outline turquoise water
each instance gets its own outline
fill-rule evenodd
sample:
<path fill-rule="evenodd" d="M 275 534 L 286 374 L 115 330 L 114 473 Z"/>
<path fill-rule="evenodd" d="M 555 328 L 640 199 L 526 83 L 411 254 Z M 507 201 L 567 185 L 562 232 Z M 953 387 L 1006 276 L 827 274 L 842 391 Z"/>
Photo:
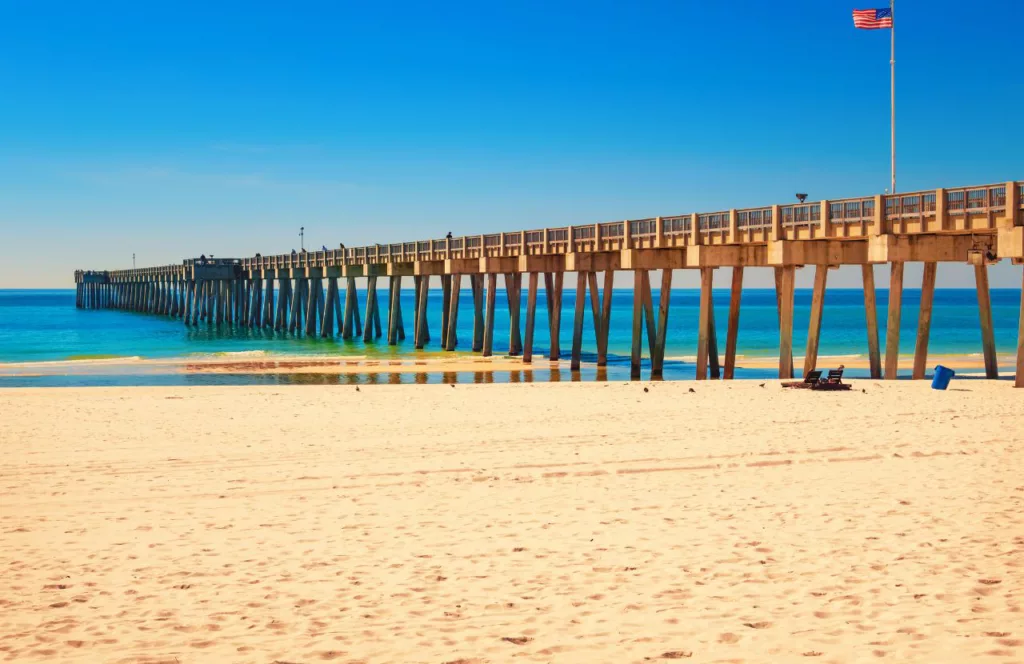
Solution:
<path fill-rule="evenodd" d="M 109 357 L 173 358 L 238 353 L 403 358 L 440 353 L 441 289 L 432 289 L 427 309 L 432 339 L 425 351 L 414 351 L 412 341 L 413 291 L 404 290 L 402 305 L 408 338 L 393 348 L 382 339 L 372 343 L 300 337 L 266 331 L 209 327 L 187 328 L 181 321 L 164 317 L 107 310 L 76 310 L 73 290 L 0 290 L 0 363 L 32 362 Z M 941 289 L 936 291 L 930 351 L 934 355 L 978 356 L 981 350 L 977 302 L 974 289 Z M 743 295 L 738 346 L 738 377 L 769 377 L 775 372 L 743 369 L 742 357 L 777 357 L 778 337 L 775 295 L 772 289 L 747 289 Z M 824 356 L 863 356 L 867 350 L 862 293 L 858 290 L 833 289 L 827 292 L 819 355 Z M 696 341 L 698 290 L 673 290 L 667 336 L 665 378 L 692 378 Z M 609 346 L 609 378 L 627 377 L 631 339 L 632 289 L 614 291 Z M 996 343 L 999 354 L 1015 353 L 1021 291 L 1014 289 L 994 289 L 992 295 Z M 900 352 L 913 354 L 920 290 L 905 289 Z M 811 290 L 795 291 L 794 353 L 801 356 L 806 340 Z M 467 351 L 472 338 L 472 301 L 469 289 L 463 289 L 458 324 L 459 350 Z M 564 295 L 560 341 L 564 357 L 571 347 L 575 292 L 567 288 Z M 502 292 L 498 294 L 494 346 L 496 355 L 508 351 L 509 323 Z M 538 296 L 534 355 L 544 357 L 549 343 L 543 288 Z M 720 352 L 724 352 L 729 291 L 715 291 L 715 310 Z M 584 362 L 594 360 L 595 344 L 589 302 L 585 308 Z M 887 290 L 877 291 L 883 347 Z M 284 379 L 220 378 L 219 382 L 241 381 L 248 383 Z M 409 376 L 390 380 L 412 382 L 425 380 Z M 365 308 L 365 292 L 359 292 L 360 306 Z M 545 375 L 543 368 L 532 375 L 535 380 Z M 386 306 L 386 295 L 380 294 L 381 307 Z M 308 377 L 294 381 L 329 380 Z M 11 384 L 9 376 L 0 385 Z M 480 379 L 464 376 L 461 381 Z"/>

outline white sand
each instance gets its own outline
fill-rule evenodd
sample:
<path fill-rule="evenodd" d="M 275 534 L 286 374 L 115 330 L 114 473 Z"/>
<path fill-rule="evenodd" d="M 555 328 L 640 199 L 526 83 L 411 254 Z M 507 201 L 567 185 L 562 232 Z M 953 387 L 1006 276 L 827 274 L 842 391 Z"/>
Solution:
<path fill-rule="evenodd" d="M 1024 662 L 1024 393 L 1005 382 L 957 381 L 950 392 L 932 392 L 926 383 L 861 381 L 853 393 L 783 392 L 775 382 L 447 386 L 0 390 L 0 660 L 63 662 L 636 662 L 682 659 L 694 662 Z"/>

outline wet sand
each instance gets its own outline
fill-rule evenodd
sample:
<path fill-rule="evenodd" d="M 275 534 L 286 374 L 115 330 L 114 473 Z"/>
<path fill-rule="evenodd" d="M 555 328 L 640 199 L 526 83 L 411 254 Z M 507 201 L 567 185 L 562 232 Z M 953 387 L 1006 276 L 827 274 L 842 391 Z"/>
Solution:
<path fill-rule="evenodd" d="M 333 374 L 337 375 L 415 373 L 501 372 L 553 368 L 569 370 L 568 356 L 551 363 L 546 356 L 535 355 L 532 364 L 524 364 L 520 358 L 500 354 L 490 357 L 467 353 L 436 353 L 390 359 L 353 356 L 341 357 L 257 354 L 242 353 L 215 357 L 148 359 L 138 357 L 27 363 L 0 363 L 0 376 L 37 376 L 70 374 L 77 375 L 100 374 L 108 375 L 148 373 L 233 374 Z M 984 359 L 980 356 L 933 356 L 929 358 L 928 373 L 939 363 L 956 371 L 984 372 Z M 870 367 L 867 358 L 860 356 L 820 356 L 816 365 L 823 370 L 844 365 L 847 369 L 866 370 Z M 776 357 L 741 356 L 737 358 L 737 369 L 774 370 L 779 366 Z M 913 363 L 913 357 L 900 357 L 900 372 L 908 376 Z M 1012 370 L 1016 358 L 1008 355 L 998 357 L 999 366 Z M 666 363 L 694 364 L 695 357 L 666 357 Z M 798 377 L 802 372 L 803 357 L 795 356 L 794 365 Z"/>

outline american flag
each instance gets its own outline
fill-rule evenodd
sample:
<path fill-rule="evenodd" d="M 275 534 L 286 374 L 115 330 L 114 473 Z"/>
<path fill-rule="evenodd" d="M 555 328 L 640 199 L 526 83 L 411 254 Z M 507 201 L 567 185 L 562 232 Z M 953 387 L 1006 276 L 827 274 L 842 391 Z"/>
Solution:
<path fill-rule="evenodd" d="M 876 29 L 893 28 L 892 8 L 881 8 L 879 9 L 853 10 L 853 20 L 856 28 L 865 29 Z"/>

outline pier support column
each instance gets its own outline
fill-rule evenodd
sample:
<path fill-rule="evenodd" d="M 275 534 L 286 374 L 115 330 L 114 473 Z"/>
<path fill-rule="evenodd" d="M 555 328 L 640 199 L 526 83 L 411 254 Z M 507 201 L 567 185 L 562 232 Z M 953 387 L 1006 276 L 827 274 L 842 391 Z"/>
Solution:
<path fill-rule="evenodd" d="M 549 361 L 557 361 L 560 356 L 560 327 L 564 273 L 560 272 L 545 273 L 545 289 L 549 326 Z"/>
<path fill-rule="evenodd" d="M 991 301 L 987 265 L 975 265 L 976 288 L 978 303 L 986 378 L 991 379 L 998 379 L 998 364 L 994 334 Z"/>
<path fill-rule="evenodd" d="M 1016 363 L 1015 387 L 1020 388 L 1024 388 L 1024 279 L 1022 281 L 1018 336 Z"/>
<path fill-rule="evenodd" d="M 191 326 L 191 315 L 193 300 L 193 296 L 194 282 L 190 281 L 186 281 L 184 285 L 184 299 L 183 320 L 186 326 Z"/>
<path fill-rule="evenodd" d="M 710 335 L 712 327 L 713 305 L 713 279 L 714 273 L 713 268 L 700 268 L 701 274 L 701 284 L 698 323 L 698 339 L 696 365 L 696 380 L 703 380 L 707 379 L 710 344 Z"/>
<path fill-rule="evenodd" d="M 865 263 L 862 267 L 862 273 L 867 335 L 868 343 L 870 377 L 877 380 L 882 377 L 878 328 L 875 283 L 874 278 L 874 265 Z"/>
<path fill-rule="evenodd" d="M 577 283 L 575 299 L 574 315 L 573 338 L 571 354 L 570 371 L 579 371 L 581 363 L 582 338 L 584 323 L 584 314 L 586 303 L 586 292 L 588 276 L 588 272 L 577 272 Z"/>
<path fill-rule="evenodd" d="M 900 327 L 902 308 L 902 298 L 904 267 L 904 262 L 894 262 L 891 266 L 891 271 L 888 310 L 888 318 L 886 339 L 885 380 L 896 380 L 898 375 Z"/>
<path fill-rule="evenodd" d="M 289 286 L 291 295 L 289 305 L 289 313 L 287 331 L 292 334 L 302 331 L 299 323 L 301 308 L 302 291 L 300 279 L 295 279 L 293 286 Z"/>
<path fill-rule="evenodd" d="M 633 295 L 633 310 L 631 356 L 630 375 L 631 379 L 639 379 L 641 375 L 642 343 L 643 329 L 643 283 L 645 270 L 634 270 L 633 277 L 634 282 Z"/>
<path fill-rule="evenodd" d="M 298 310 L 295 325 L 297 334 L 303 334 L 306 327 L 306 318 L 309 307 L 309 302 L 312 291 L 309 279 L 303 276 L 296 278 L 296 282 L 299 294 Z"/>
<path fill-rule="evenodd" d="M 930 334 L 937 267 L 937 262 L 925 262 L 924 267 L 920 303 L 919 316 L 913 368 L 912 373 L 912 379 L 919 380 L 925 378 Z"/>
<path fill-rule="evenodd" d="M 775 278 L 777 305 L 780 334 L 780 350 L 779 373 L 780 379 L 792 378 L 794 373 L 792 353 L 792 333 L 793 321 L 795 268 L 791 266 L 775 267 Z"/>
<path fill-rule="evenodd" d="M 369 276 L 367 279 L 367 287 L 366 306 L 364 319 L 363 342 L 369 342 L 380 337 L 379 318 L 377 291 L 376 284 L 377 276 Z"/>
<path fill-rule="evenodd" d="M 292 297 L 290 277 L 279 278 L 279 294 L 277 312 L 275 322 L 275 331 L 287 331 L 288 318 Z"/>
<path fill-rule="evenodd" d="M 451 277 L 451 287 L 450 308 L 448 318 L 448 326 L 446 334 L 446 338 L 447 342 L 445 350 L 450 351 L 454 351 L 458 344 L 457 333 L 457 327 L 459 304 L 461 289 L 461 274 L 453 274 Z"/>
<path fill-rule="evenodd" d="M 714 379 L 721 379 L 721 369 L 717 333 L 717 328 L 715 319 L 714 296 L 712 289 L 711 299 L 712 300 L 709 312 L 709 342 L 708 346 L 709 352 L 709 369 L 710 377 Z"/>
<path fill-rule="evenodd" d="M 321 320 L 321 329 L 320 336 L 324 338 L 334 337 L 334 331 L 335 311 L 338 307 L 338 294 L 337 279 L 333 277 L 327 277 L 327 292 Z"/>
<path fill-rule="evenodd" d="M 426 313 L 429 296 L 429 276 L 421 276 L 416 278 L 417 279 L 415 327 L 414 334 L 414 347 L 417 349 L 423 349 L 425 345 L 427 337 L 427 325 Z"/>
<path fill-rule="evenodd" d="M 359 320 L 359 305 L 355 277 L 350 276 L 346 278 L 346 293 L 345 300 L 344 319 L 342 327 L 342 337 L 347 340 L 351 339 L 362 334 L 361 326 Z"/>
<path fill-rule="evenodd" d="M 446 274 L 441 276 L 442 294 L 441 333 L 441 345 L 442 349 L 446 349 L 448 345 L 447 335 L 449 328 L 449 320 L 451 305 L 451 297 L 452 275 Z"/>
<path fill-rule="evenodd" d="M 265 278 L 265 289 L 263 323 L 264 329 L 272 329 L 274 325 L 275 305 L 275 280 L 273 276 L 266 275 Z"/>
<path fill-rule="evenodd" d="M 603 293 L 601 297 L 600 326 L 600 333 L 597 342 L 598 350 L 597 366 L 602 367 L 607 365 L 608 344 L 610 328 L 610 318 L 612 301 L 614 270 L 608 269 L 604 271 L 604 282 Z"/>
<path fill-rule="evenodd" d="M 305 332 L 307 336 L 316 336 L 318 320 L 320 319 L 323 306 L 323 291 L 322 278 L 318 276 L 308 278 L 309 288 L 309 292 L 307 305 L 306 326 Z"/>
<path fill-rule="evenodd" d="M 473 297 L 474 319 L 474 328 L 472 346 L 472 352 L 480 352 L 483 347 L 484 330 L 485 326 L 484 307 L 484 275 L 480 274 L 474 274 L 470 276 Z"/>
<path fill-rule="evenodd" d="M 513 356 L 521 354 L 522 350 L 522 341 L 520 320 L 521 308 L 521 289 L 522 277 L 521 273 L 511 273 L 505 275 L 505 287 L 509 310 L 510 326 L 509 354 Z"/>
<path fill-rule="evenodd" d="M 262 327 L 263 305 L 263 281 L 261 276 L 257 274 L 252 278 L 252 296 L 250 306 L 249 327 L 254 329 Z"/>
<path fill-rule="evenodd" d="M 487 357 L 492 355 L 493 343 L 495 306 L 497 282 L 497 274 L 491 273 L 487 275 L 486 312 L 486 324 L 485 329 L 482 356 Z"/>
<path fill-rule="evenodd" d="M 397 345 L 398 341 L 404 338 L 404 333 L 401 314 L 401 297 L 402 277 L 398 276 L 390 276 L 389 291 L 388 334 L 387 340 L 389 345 Z"/>
<path fill-rule="evenodd" d="M 650 271 L 645 271 L 643 278 L 642 289 L 644 314 L 648 344 L 649 356 L 653 367 L 657 334 L 656 323 L 654 318 L 653 307 L 652 291 L 650 279 Z"/>
<path fill-rule="evenodd" d="M 806 350 L 804 360 L 803 376 L 806 377 L 808 373 L 815 370 L 817 361 L 827 279 L 829 269 L 828 265 L 815 265 L 815 273 Z"/>
<path fill-rule="evenodd" d="M 530 272 L 528 278 L 528 291 L 526 320 L 525 339 L 522 360 L 525 363 L 532 363 L 534 333 L 539 273 L 535 272 Z"/>
<path fill-rule="evenodd" d="M 662 378 L 667 335 L 667 327 L 670 305 L 673 271 L 667 268 L 662 270 L 662 277 L 659 295 L 659 309 L 656 335 L 652 350 L 651 363 L 651 378 Z M 610 295 L 606 288 L 606 298 Z"/>
<path fill-rule="evenodd" d="M 737 266 L 732 268 L 732 279 L 730 297 L 730 308 L 727 326 L 727 336 L 724 372 L 724 379 L 731 380 L 734 376 L 741 302 L 743 283 L 744 266 Z"/>

